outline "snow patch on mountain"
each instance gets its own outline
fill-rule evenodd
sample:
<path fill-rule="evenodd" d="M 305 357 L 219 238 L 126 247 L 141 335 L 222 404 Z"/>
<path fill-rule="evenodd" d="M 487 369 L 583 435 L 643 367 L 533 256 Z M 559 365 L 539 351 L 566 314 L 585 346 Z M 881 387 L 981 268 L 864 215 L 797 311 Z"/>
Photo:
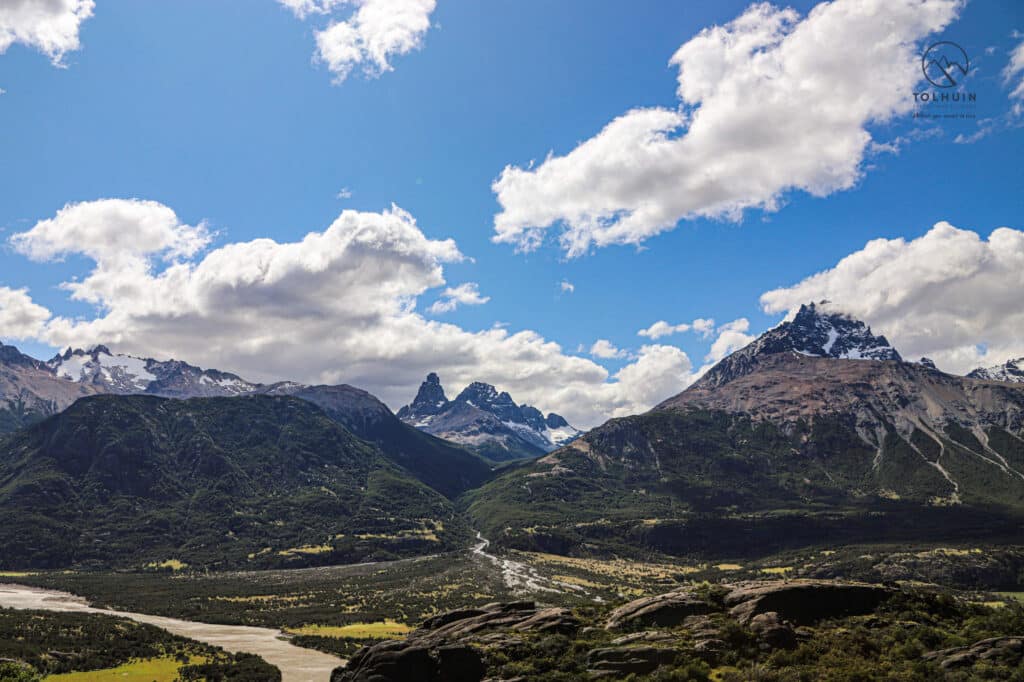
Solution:
<path fill-rule="evenodd" d="M 473 382 L 461 391 L 454 400 L 448 400 L 437 374 L 431 372 L 421 385 L 413 402 L 398 411 L 398 417 L 406 423 L 427 432 L 461 444 L 479 449 L 494 458 L 496 452 L 503 458 L 536 456 L 553 450 L 574 440 L 581 432 L 573 427 L 562 417 L 552 412 L 546 416 L 534 406 L 516 403 L 509 394 L 483 382 Z"/>
<path fill-rule="evenodd" d="M 233 374 L 212 370 L 205 370 L 177 360 L 163 361 L 113 353 L 103 344 L 87 350 L 69 348 L 64 354 L 56 356 L 46 364 L 57 376 L 75 382 L 94 386 L 107 393 L 124 394 L 144 393 L 178 398 L 201 397 L 226 397 L 248 395 L 258 391 L 262 386 L 247 381 Z"/>
<path fill-rule="evenodd" d="M 697 383 L 703 385 L 719 386 L 752 371 L 761 357 L 781 353 L 795 353 L 803 356 L 866 361 L 902 361 L 901 356 L 884 336 L 874 334 L 869 326 L 839 311 L 833 310 L 826 300 L 818 304 L 810 303 L 802 306 L 792 318 L 767 331 L 750 344 L 726 357 L 705 374 Z"/>
<path fill-rule="evenodd" d="M 976 369 L 967 374 L 967 377 L 987 380 L 1008 382 L 1015 383 L 1024 383 L 1024 357 L 1013 360 L 1009 360 L 1003 364 L 982 368 Z"/>

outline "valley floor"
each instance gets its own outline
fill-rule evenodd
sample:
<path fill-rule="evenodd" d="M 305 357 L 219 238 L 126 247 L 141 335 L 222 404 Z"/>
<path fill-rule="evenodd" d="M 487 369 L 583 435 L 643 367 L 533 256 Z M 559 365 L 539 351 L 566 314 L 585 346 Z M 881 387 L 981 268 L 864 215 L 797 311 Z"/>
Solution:
<path fill-rule="evenodd" d="M 66 591 L 88 599 L 93 606 L 148 615 L 153 624 L 192 622 L 282 630 L 291 643 L 274 640 L 294 650 L 294 644 L 348 659 L 362 646 L 385 639 L 400 638 L 427 619 L 445 611 L 527 599 L 546 605 L 568 608 L 585 617 L 593 617 L 629 600 L 700 585 L 735 584 L 749 580 L 785 580 L 797 578 L 843 578 L 875 583 L 927 586 L 937 592 L 955 591 L 959 601 L 973 609 L 1020 609 L 1019 600 L 1024 591 L 1024 547 L 962 546 L 863 546 L 808 549 L 769 556 L 755 561 L 731 559 L 687 563 L 663 559 L 645 561 L 572 557 L 530 552 L 491 553 L 488 541 L 482 537 L 467 551 L 390 562 L 285 570 L 208 573 L 170 570 L 142 572 L 29 572 L 0 574 L 0 580 Z M 238 641 L 225 648 L 255 652 L 285 670 L 288 663 L 259 647 Z M 285 680 L 328 679 L 329 668 L 340 661 L 326 658 L 314 677 L 285 676 Z M 200 630 L 188 623 L 176 632 L 201 640 Z M 0 590 L 0 605 L 15 605 L 4 601 Z M 27 592 L 17 592 L 23 603 Z"/>

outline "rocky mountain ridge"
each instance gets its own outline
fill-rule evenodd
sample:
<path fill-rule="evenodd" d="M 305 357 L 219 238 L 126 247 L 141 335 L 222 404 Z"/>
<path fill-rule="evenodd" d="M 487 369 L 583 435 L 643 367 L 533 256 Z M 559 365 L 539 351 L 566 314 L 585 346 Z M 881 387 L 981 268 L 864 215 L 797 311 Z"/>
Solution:
<path fill-rule="evenodd" d="M 558 414 L 550 413 L 546 416 L 535 407 L 526 404 L 518 405 L 507 392 L 500 392 L 492 385 L 481 382 L 473 382 L 466 387 L 452 400 L 448 400 L 437 373 L 430 373 L 421 385 L 413 402 L 399 410 L 397 414 L 402 421 L 426 432 L 469 447 L 497 461 L 538 456 L 570 442 L 581 433 Z"/>
<path fill-rule="evenodd" d="M 967 377 L 972 378 L 1015 383 L 1024 383 L 1024 357 L 1013 360 L 1009 360 L 1002 364 L 983 368 L 978 368 L 970 372 Z"/>
<path fill-rule="evenodd" d="M 0 346 L 0 435 L 18 430 L 64 410 L 81 397 L 92 395 L 146 395 L 178 399 L 224 397 L 293 396 L 314 404 L 355 435 L 380 447 L 386 456 L 441 493 L 453 497 L 485 480 L 490 474 L 490 465 L 466 449 L 419 431 L 399 421 L 386 405 L 368 392 L 348 385 L 313 386 L 287 381 L 268 385 L 251 382 L 231 373 L 197 367 L 178 360 L 161 361 L 114 353 L 103 344 L 86 350 L 70 349 L 44 363 L 21 353 L 13 346 Z"/>
<path fill-rule="evenodd" d="M 803 304 L 794 317 L 765 332 L 749 345 L 727 356 L 707 372 L 696 384 L 703 387 L 716 387 L 754 371 L 760 358 L 786 352 L 808 357 L 859 360 L 883 360 L 902 361 L 902 357 L 884 336 L 875 336 L 867 325 L 840 312 L 830 312 L 828 302 Z"/>
<path fill-rule="evenodd" d="M 818 306 L 807 305 L 789 322 L 779 325 L 721 362 L 690 387 L 644 414 L 614 419 L 532 463 L 505 473 L 469 495 L 472 522 L 499 545 L 546 552 L 603 551 L 626 554 L 641 548 L 686 555 L 708 552 L 737 556 L 752 544 L 760 548 L 879 538 L 1003 536 L 1024 519 L 1024 384 L 949 375 L 926 363 L 904 361 L 896 349 L 861 322 Z"/>

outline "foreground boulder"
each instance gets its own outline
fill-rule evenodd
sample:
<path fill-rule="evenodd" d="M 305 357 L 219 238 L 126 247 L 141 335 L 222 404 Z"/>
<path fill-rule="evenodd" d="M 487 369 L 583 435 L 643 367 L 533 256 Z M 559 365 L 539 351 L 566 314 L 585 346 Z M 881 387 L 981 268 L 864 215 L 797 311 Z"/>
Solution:
<path fill-rule="evenodd" d="M 682 624 L 686 617 L 711 613 L 719 609 L 715 604 L 694 594 L 691 590 L 680 590 L 660 595 L 635 600 L 616 609 L 610 614 L 606 627 L 612 630 L 636 627 L 673 627 Z"/>
<path fill-rule="evenodd" d="M 773 612 L 780 619 L 799 625 L 809 624 L 824 619 L 871 613 L 883 602 L 893 596 L 894 590 L 883 586 L 849 582 L 810 580 L 796 580 L 783 582 L 752 582 L 739 584 L 724 597 L 724 605 L 731 608 L 730 613 L 742 624 L 749 625 L 757 615 Z"/>
<path fill-rule="evenodd" d="M 471 647 L 464 645 L 446 645 L 436 646 L 398 641 L 387 641 L 359 650 L 345 667 L 337 670 L 331 676 L 332 682 L 388 682 L 392 680 L 416 680 L 426 682 L 477 682 L 483 678 L 486 672 L 486 667 L 480 655 Z"/>
<path fill-rule="evenodd" d="M 797 644 L 797 637 L 795 632 L 789 624 L 781 620 L 777 612 L 767 612 L 756 615 L 750 620 L 749 629 L 758 636 L 765 649 L 794 649 Z"/>
<path fill-rule="evenodd" d="M 488 604 L 482 607 L 450 611 L 430 618 L 404 640 L 386 641 L 363 648 L 354 655 L 347 665 L 334 671 L 331 682 L 479 682 L 486 675 L 486 665 L 476 645 L 493 646 L 502 642 L 511 643 L 513 635 L 526 633 L 573 634 L 579 629 L 579 623 L 569 610 L 561 608 L 538 609 L 533 601 Z"/>

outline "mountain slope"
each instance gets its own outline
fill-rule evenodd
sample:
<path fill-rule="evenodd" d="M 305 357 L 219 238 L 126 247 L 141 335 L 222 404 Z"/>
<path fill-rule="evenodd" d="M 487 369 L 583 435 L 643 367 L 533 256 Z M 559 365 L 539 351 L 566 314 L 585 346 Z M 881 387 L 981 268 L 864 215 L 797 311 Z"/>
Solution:
<path fill-rule="evenodd" d="M 347 385 L 331 386 L 303 386 L 290 384 L 272 390 L 273 394 L 291 395 L 317 405 L 330 417 L 359 437 L 377 445 L 388 459 L 406 469 L 420 480 L 448 497 L 455 497 L 467 490 L 478 486 L 491 477 L 491 467 L 479 457 L 463 448 L 419 430 L 402 422 L 380 401 L 370 393 Z"/>
<path fill-rule="evenodd" d="M 14 431 L 22 427 L 39 421 L 64 409 L 81 397 L 98 393 L 97 389 L 88 385 L 77 384 L 60 379 L 43 363 L 19 352 L 17 348 L 0 343 L 0 435 Z"/>
<path fill-rule="evenodd" d="M 507 392 L 498 392 L 494 386 L 481 382 L 472 382 L 453 400 L 449 401 L 437 375 L 431 372 L 421 385 L 413 402 L 399 410 L 398 417 L 404 422 L 421 430 L 467 447 L 495 461 L 505 461 L 539 456 L 573 440 L 580 432 L 559 415 L 551 413 L 546 417 L 537 408 L 524 404 L 519 406 Z"/>
<path fill-rule="evenodd" d="M 350 386 L 309 386 L 293 382 L 283 382 L 267 385 L 250 382 L 236 375 L 212 369 L 203 369 L 178 360 L 163 361 L 112 353 L 106 346 L 98 345 L 88 350 L 70 349 L 46 363 L 39 362 L 8 346 L 0 346 L 0 407 L 0 434 L 8 433 L 64 409 L 80 396 L 98 394 L 134 395 L 141 394 L 181 399 L 201 397 L 233 397 L 251 395 L 293 395 L 319 406 L 332 418 L 361 438 L 375 443 L 387 457 L 445 495 L 454 497 L 490 477 L 490 465 L 466 449 L 422 433 L 398 420 L 384 404 L 369 393 Z M 23 399 L 23 385 L 31 388 Z M 16 377 L 19 383 L 6 379 L 9 375 Z"/>
<path fill-rule="evenodd" d="M 464 546 L 468 536 L 445 498 L 384 458 L 376 448 L 349 433 L 308 402 L 296 398 L 261 396 L 251 398 L 168 400 L 151 396 L 105 396 L 80 400 L 64 412 L 20 432 L 0 444 L 0 504 L 6 521 L 0 528 L 0 566 L 7 568 L 85 566 L 136 566 L 173 560 L 204 566 L 262 566 L 336 563 L 429 552 Z"/>
<path fill-rule="evenodd" d="M 492 539 L 509 545 L 561 551 L 596 550 L 628 552 L 643 548 L 674 553 L 745 553 L 774 547 L 842 541 L 998 536 L 1018 533 L 1024 514 L 1024 386 L 952 376 L 923 364 L 902 362 L 894 349 L 859 322 L 806 305 L 792 322 L 781 325 L 721 362 L 693 386 L 644 415 L 612 420 L 559 451 L 509 472 L 468 497 L 471 517 Z"/>

